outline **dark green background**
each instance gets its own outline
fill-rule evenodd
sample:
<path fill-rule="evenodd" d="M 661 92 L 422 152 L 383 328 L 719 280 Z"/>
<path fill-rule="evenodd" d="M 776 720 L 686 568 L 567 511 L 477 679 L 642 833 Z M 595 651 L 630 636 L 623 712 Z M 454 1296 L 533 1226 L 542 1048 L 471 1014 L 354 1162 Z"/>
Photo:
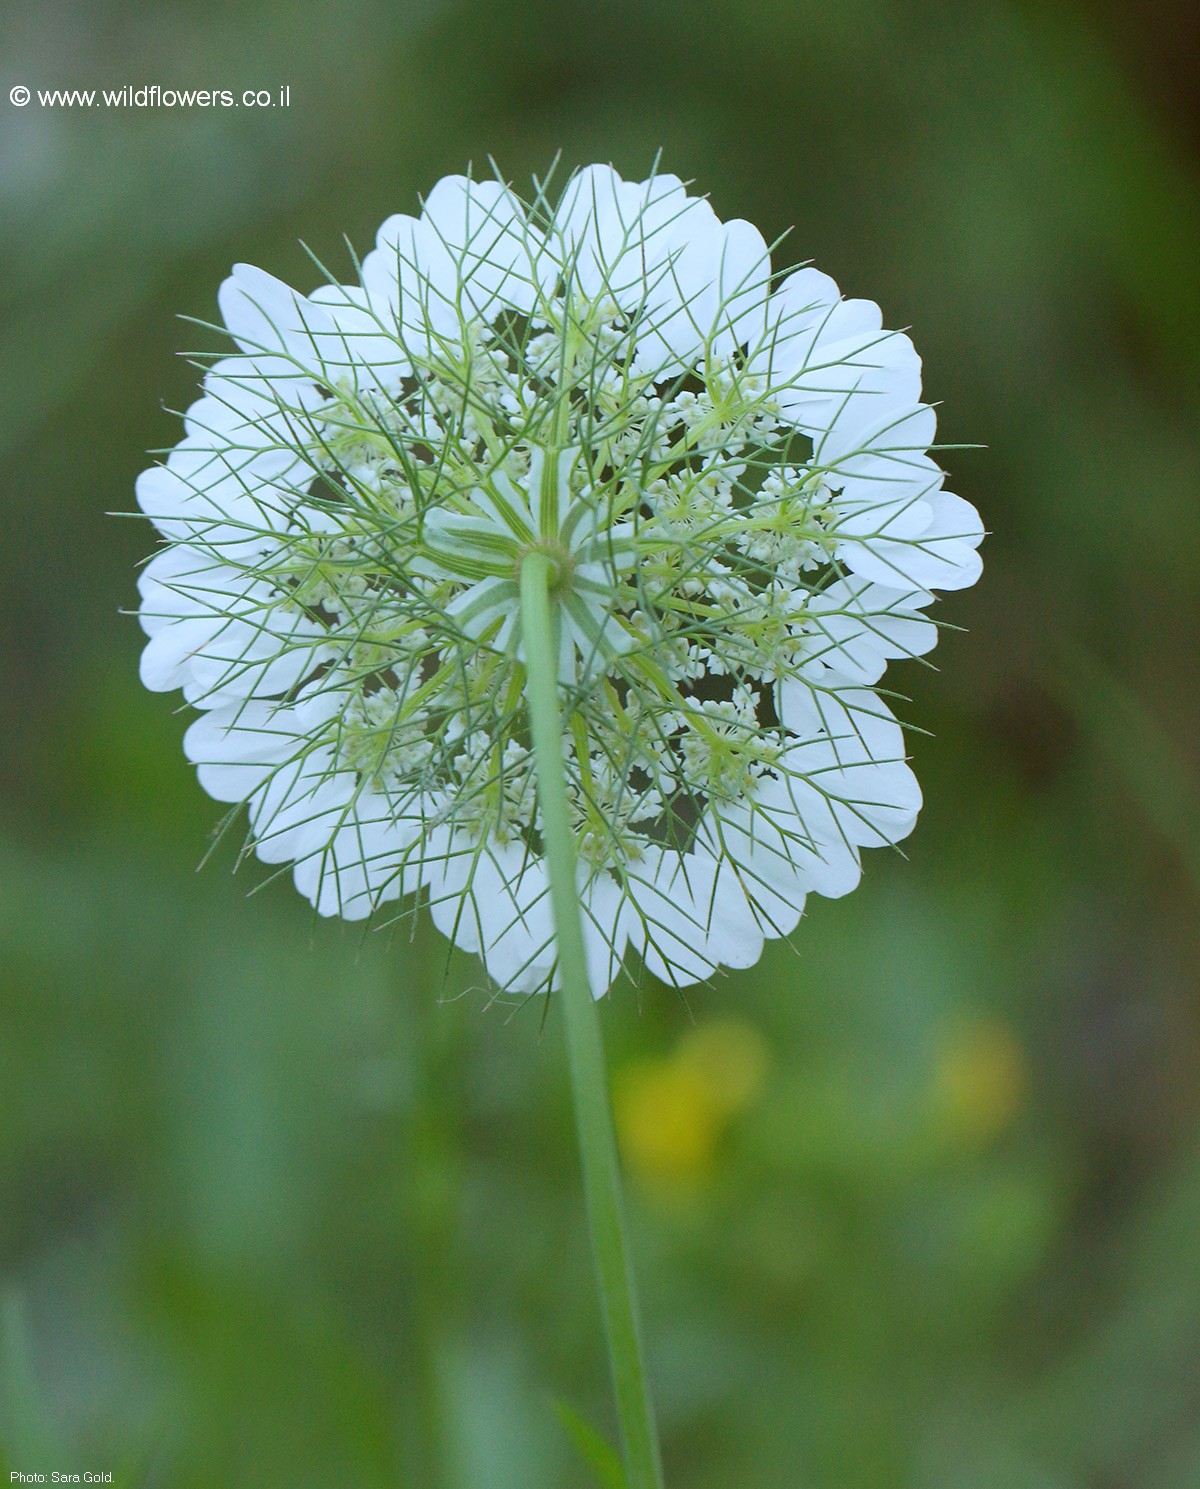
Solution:
<path fill-rule="evenodd" d="M 1200 1484 L 1200 1067 L 1197 593 L 1200 569 L 1199 27 L 1191 5 L 934 0 L 421 4 L 66 5 L 9 15 L 0 47 L 0 444 L 4 545 L 0 706 L 0 1280 L 6 1286 L 0 1388 L 6 1470 L 112 1470 L 124 1486 L 409 1486 L 424 1489 L 581 1489 L 587 1480 L 550 1403 L 562 1397 L 611 1432 L 602 1343 L 590 1280 L 557 1018 L 494 1006 L 477 970 L 421 925 L 414 942 L 318 922 L 284 881 L 250 898 L 228 845 L 195 874 L 217 814 L 182 759 L 176 701 L 140 690 L 133 573 L 151 538 L 125 511 L 146 450 L 172 444 L 198 374 L 183 359 L 231 261 L 248 260 L 306 289 L 316 282 L 298 238 L 337 268 L 441 175 L 493 157 L 519 186 L 556 154 L 644 175 L 654 159 L 777 236 L 914 332 L 946 441 L 988 445 L 945 461 L 992 531 L 979 588 L 944 600 L 937 668 L 895 669 L 928 806 L 905 854 L 875 854 L 854 897 L 812 906 L 792 945 L 690 997 L 621 986 L 603 1011 L 617 1081 L 669 1071 L 691 1023 L 738 1017 L 767 1041 L 767 1076 L 692 1177 L 668 1179 L 631 1156 L 631 1206 L 671 1489 L 1180 1489 Z M 292 90 L 289 111 L 15 110 L 8 88 L 155 84 Z"/>

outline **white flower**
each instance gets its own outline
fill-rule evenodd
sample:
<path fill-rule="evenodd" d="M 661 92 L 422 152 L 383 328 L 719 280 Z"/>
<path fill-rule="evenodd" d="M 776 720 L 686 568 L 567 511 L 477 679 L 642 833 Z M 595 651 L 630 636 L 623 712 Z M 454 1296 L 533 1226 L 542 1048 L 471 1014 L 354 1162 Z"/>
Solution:
<path fill-rule="evenodd" d="M 143 681 L 154 690 L 179 689 L 200 712 L 184 741 L 203 788 L 220 801 L 247 804 L 253 850 L 268 864 L 292 864 L 296 883 L 320 913 L 354 919 L 420 895 L 447 936 L 480 956 L 501 988 L 530 992 L 553 984 L 555 944 L 526 709 L 518 582 L 525 556 L 538 551 L 551 561 L 564 758 L 592 987 L 603 994 L 630 954 L 675 985 L 756 960 L 764 940 L 792 930 L 810 893 L 844 895 L 859 881 L 861 848 L 896 843 L 912 829 L 921 800 L 895 717 L 873 689 L 890 661 L 930 651 L 934 592 L 975 582 L 982 529 L 973 507 L 946 492 L 933 458 L 934 411 L 920 402 L 920 364 L 907 336 L 884 330 L 876 305 L 841 299 L 833 281 L 809 268 L 773 281 L 767 244 L 748 222 L 723 222 L 672 175 L 633 184 L 599 165 L 575 174 L 553 208 L 542 189 L 527 206 L 504 183 L 449 177 L 431 191 L 420 216 L 388 219 L 354 286 L 331 282 L 306 297 L 256 269 L 238 265 L 219 298 L 235 352 L 214 362 L 177 447 L 138 479 L 138 501 L 167 543 L 142 572 Z"/>

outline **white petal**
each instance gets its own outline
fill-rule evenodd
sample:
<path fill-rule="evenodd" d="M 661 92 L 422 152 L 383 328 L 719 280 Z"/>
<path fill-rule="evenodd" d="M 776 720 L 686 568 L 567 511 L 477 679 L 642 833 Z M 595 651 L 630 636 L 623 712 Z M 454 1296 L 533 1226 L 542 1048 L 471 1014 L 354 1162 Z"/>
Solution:
<path fill-rule="evenodd" d="M 631 938 L 651 974 L 672 985 L 685 986 L 709 977 L 717 964 L 707 950 L 717 866 L 711 855 L 680 854 L 659 848 L 646 853 L 641 861 L 627 868 L 628 894 L 636 919 L 631 927 Z"/>
<path fill-rule="evenodd" d="M 183 744 L 185 756 L 197 766 L 200 785 L 215 800 L 234 802 L 246 800 L 283 764 L 295 753 L 298 745 L 294 732 L 276 722 L 276 710 L 270 705 L 249 702 L 239 705 L 229 705 L 202 715 L 192 723 L 185 734 Z"/>
<path fill-rule="evenodd" d="M 630 908 L 620 888 L 607 872 L 598 872 L 588 877 L 580 865 L 580 899 L 589 981 L 594 997 L 599 998 L 605 994 L 619 975 L 634 921 Z"/>
<path fill-rule="evenodd" d="M 838 832 L 847 844 L 877 846 L 898 842 L 911 831 L 922 803 L 919 785 L 905 762 L 902 731 L 884 701 L 868 689 L 814 691 L 792 680 L 780 688 L 780 714 L 787 728 L 799 737 L 799 743 L 786 751 L 781 763 L 801 815 L 807 819 L 809 793 L 818 794 L 833 815 Z"/>
<path fill-rule="evenodd" d="M 259 268 L 239 263 L 220 288 L 218 301 L 226 326 L 248 358 L 255 372 L 274 383 L 307 382 L 322 374 L 321 341 L 336 330 L 326 310 Z"/>
<path fill-rule="evenodd" d="M 799 868 L 794 843 L 780 827 L 777 805 L 764 800 L 759 803 L 717 807 L 711 803 L 697 833 L 713 854 L 728 860 L 727 873 L 734 885 L 728 888 L 728 898 L 748 904 L 760 936 L 779 937 L 794 930 L 804 908 L 805 894 L 810 886 Z M 786 827 L 790 821 L 788 813 L 783 813 Z"/>
<path fill-rule="evenodd" d="M 190 664 L 197 650 L 211 638 L 212 630 L 211 620 L 193 620 L 169 622 L 156 631 L 142 652 L 140 662 L 140 677 L 144 686 L 151 691 L 171 691 L 182 686 L 190 675 Z"/>
<path fill-rule="evenodd" d="M 394 390 L 411 369 L 411 363 L 397 334 L 394 309 L 373 305 L 365 288 L 332 284 L 319 287 L 309 298 L 327 312 L 333 329 L 317 338 L 323 372 L 331 385 L 345 382 L 359 391 Z"/>
<path fill-rule="evenodd" d="M 480 926 L 483 959 L 489 973 L 498 986 L 509 992 L 535 992 L 547 986 L 557 956 L 549 883 L 544 863 L 531 857 L 523 845 L 509 844 L 505 848 L 491 847 L 482 860 L 472 888 L 473 900 Z"/>
<path fill-rule="evenodd" d="M 438 347 L 438 337 L 455 337 L 460 327 L 457 288 L 457 273 L 451 255 L 427 220 L 398 215 L 388 219 L 379 230 L 376 249 L 363 261 L 362 273 L 369 304 L 386 326 L 394 319 L 404 353 L 426 358 Z"/>
<path fill-rule="evenodd" d="M 805 628 L 808 659 L 804 664 L 805 674 L 818 681 L 829 671 L 845 682 L 870 685 L 879 680 L 889 660 L 924 655 L 937 643 L 937 627 L 915 607 L 932 603 L 933 596 L 921 590 L 896 590 L 855 578 L 839 580 L 808 602 Z"/>
<path fill-rule="evenodd" d="M 933 491 L 919 502 L 927 517 L 915 534 L 894 541 L 893 529 L 888 527 L 880 537 L 839 543 L 837 556 L 857 575 L 890 587 L 906 585 L 927 590 L 954 590 L 974 585 L 982 571 L 982 560 L 976 550 L 984 534 L 978 514 L 968 502 L 943 491 Z"/>
<path fill-rule="evenodd" d="M 735 219 L 723 224 L 721 249 L 716 278 L 712 349 L 717 356 L 727 356 L 740 346 L 753 340 L 757 327 L 762 324 L 770 283 L 770 259 L 769 250 L 759 230 L 744 219 Z"/>
<path fill-rule="evenodd" d="M 822 792 L 814 789 L 805 781 L 792 778 L 764 782 L 749 805 L 718 813 L 710 808 L 711 826 L 705 827 L 711 842 L 737 864 L 746 894 L 751 898 L 767 935 L 787 935 L 800 918 L 808 890 L 833 898 L 849 892 L 857 885 L 861 872 L 856 848 L 845 839 Z"/>
<path fill-rule="evenodd" d="M 751 327 L 749 369 L 752 374 L 767 377 L 773 385 L 785 387 L 808 362 L 820 328 L 840 299 L 840 290 L 832 279 L 812 268 L 796 270 L 780 283 L 764 304 L 762 323 Z"/>
<path fill-rule="evenodd" d="M 497 181 L 474 181 L 462 176 L 448 176 L 439 181 L 426 199 L 422 216 L 439 246 L 448 254 L 467 303 L 481 319 L 491 319 L 498 309 L 505 306 L 528 312 L 536 304 L 537 292 L 532 265 L 540 258 L 540 236 L 526 224 L 524 213 L 511 192 Z"/>
<path fill-rule="evenodd" d="M 307 752 L 277 769 L 251 799 L 250 818 L 257 856 L 267 863 L 281 863 L 293 859 L 303 859 L 327 846 L 345 818 L 356 789 L 356 777 L 350 772 L 336 769 L 332 750 L 322 747 Z"/>
<path fill-rule="evenodd" d="M 360 786 L 340 813 L 337 827 L 327 841 L 315 847 L 310 837 L 307 852 L 296 865 L 293 875 L 298 889 L 310 899 L 319 914 L 351 920 L 364 919 L 382 904 L 398 899 L 407 886 L 405 870 L 410 851 L 421 828 L 421 800 L 411 798 L 403 807 L 386 793 Z"/>
<path fill-rule="evenodd" d="M 903 409 L 890 410 L 868 425 L 838 424 L 816 441 L 813 458 L 836 473 L 836 484 L 843 484 L 849 498 L 861 497 L 865 501 L 880 501 L 897 496 L 896 485 L 928 489 L 928 460 L 925 453 L 936 434 L 936 412 L 925 404 Z"/>
<path fill-rule="evenodd" d="M 461 949 L 481 955 L 493 979 L 506 991 L 532 992 L 546 985 L 556 956 L 548 882 L 543 865 L 520 843 L 481 842 L 463 833 L 447 833 L 432 844 L 424 875 L 428 888 L 430 909 L 435 925 Z"/>
<path fill-rule="evenodd" d="M 624 182 L 610 166 L 594 165 L 578 173 L 568 185 L 555 216 L 555 227 L 573 252 L 574 276 L 579 287 L 587 297 L 609 296 L 626 311 L 634 311 L 655 300 L 669 280 L 672 251 L 678 240 L 675 231 L 689 202 L 682 183 L 675 176 L 661 175 L 641 183 Z"/>

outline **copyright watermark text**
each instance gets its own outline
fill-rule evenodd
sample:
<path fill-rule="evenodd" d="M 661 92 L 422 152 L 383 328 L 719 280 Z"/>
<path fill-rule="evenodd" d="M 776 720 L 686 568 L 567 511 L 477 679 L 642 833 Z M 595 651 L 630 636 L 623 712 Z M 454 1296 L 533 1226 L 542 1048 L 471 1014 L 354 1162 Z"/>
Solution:
<path fill-rule="evenodd" d="M 62 1484 L 113 1484 L 113 1473 L 109 1471 L 86 1471 L 82 1473 L 56 1470 L 48 1474 L 44 1472 L 32 1472 L 28 1473 L 17 1471 L 10 1472 L 10 1484 L 43 1484 L 47 1483 Z"/>
<path fill-rule="evenodd" d="M 116 89 L 32 89 L 19 83 L 10 88 L 8 98 L 13 107 L 23 108 L 31 104 L 48 108 L 85 109 L 101 108 L 112 109 L 265 108 L 290 108 L 290 84 L 273 88 L 237 90 L 204 88 L 200 89 L 164 87 L 158 84 L 136 87 L 129 85 Z"/>

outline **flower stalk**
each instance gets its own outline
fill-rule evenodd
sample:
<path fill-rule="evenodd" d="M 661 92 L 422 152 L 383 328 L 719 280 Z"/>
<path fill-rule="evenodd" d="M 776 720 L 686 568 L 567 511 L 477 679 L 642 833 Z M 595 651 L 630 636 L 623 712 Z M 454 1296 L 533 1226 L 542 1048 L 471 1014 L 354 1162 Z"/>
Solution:
<path fill-rule="evenodd" d="M 535 551 L 523 557 L 520 574 L 520 615 L 526 667 L 525 692 L 531 731 L 561 983 L 561 1001 L 593 1255 L 607 1339 L 629 1489 L 662 1489 L 663 1481 L 656 1427 L 644 1364 L 634 1277 L 626 1235 L 619 1167 L 600 1024 L 588 977 L 580 906 L 576 886 L 576 855 L 564 772 L 562 722 L 558 703 L 555 622 L 550 596 L 554 565 L 547 554 Z"/>

